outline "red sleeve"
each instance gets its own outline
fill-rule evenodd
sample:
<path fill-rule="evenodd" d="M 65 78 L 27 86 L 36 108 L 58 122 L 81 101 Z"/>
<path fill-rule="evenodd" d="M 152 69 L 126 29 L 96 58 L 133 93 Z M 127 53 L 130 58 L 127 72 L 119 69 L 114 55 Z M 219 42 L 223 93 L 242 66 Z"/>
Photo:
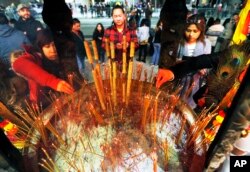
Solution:
<path fill-rule="evenodd" d="M 31 56 L 33 55 L 27 54 L 23 54 L 25 55 L 21 56 L 13 62 L 13 66 L 12 66 L 14 71 L 19 74 L 26 78 L 28 80 L 32 80 L 36 82 L 42 86 L 47 86 L 51 88 L 56 90 L 58 84 L 61 80 L 57 78 L 53 75 L 44 70 L 39 63 L 41 60 L 36 57 Z"/>

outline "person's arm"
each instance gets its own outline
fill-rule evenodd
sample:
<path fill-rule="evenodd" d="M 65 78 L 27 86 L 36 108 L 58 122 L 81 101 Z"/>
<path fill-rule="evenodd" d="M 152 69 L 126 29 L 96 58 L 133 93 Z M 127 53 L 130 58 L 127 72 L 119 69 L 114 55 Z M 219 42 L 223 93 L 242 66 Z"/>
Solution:
<path fill-rule="evenodd" d="M 208 30 L 206 33 L 207 36 L 219 36 L 223 33 L 220 31 L 214 31 Z"/>
<path fill-rule="evenodd" d="M 156 87 L 159 88 L 163 83 L 177 79 L 181 78 L 190 73 L 196 72 L 197 70 L 205 68 L 216 68 L 219 61 L 220 54 L 223 54 L 223 52 L 219 52 L 221 53 L 216 53 L 212 54 L 202 55 L 195 57 L 190 58 L 166 69 L 159 69 L 157 77 Z"/>
<path fill-rule="evenodd" d="M 205 39 L 205 43 L 204 52 L 203 54 L 211 54 L 212 50 L 212 46 L 210 40 L 209 39 Z"/>
<path fill-rule="evenodd" d="M 93 40 L 96 40 L 97 39 L 97 35 L 95 31 L 94 30 L 92 37 Z"/>
<path fill-rule="evenodd" d="M 41 22 L 40 21 L 36 21 L 36 31 L 38 31 L 44 29 L 44 28 Z"/>
<path fill-rule="evenodd" d="M 57 91 L 68 93 L 68 94 L 73 93 L 74 90 L 73 89 L 69 84 L 62 80 L 49 73 L 36 63 L 34 58 L 30 55 L 26 54 L 26 55 L 20 57 L 13 62 L 12 67 L 14 71 L 29 80 L 32 80 L 36 82 L 42 86 L 47 86 Z"/>
<path fill-rule="evenodd" d="M 209 68 L 216 68 L 219 61 L 219 57 L 221 53 L 214 53 L 212 54 L 208 54 L 202 55 L 195 57 L 190 58 L 175 65 L 170 67 L 169 70 L 171 70 L 174 74 L 175 78 L 180 78 L 186 75 L 187 74 L 195 72 L 200 69 Z"/>
<path fill-rule="evenodd" d="M 85 41 L 85 37 L 83 32 L 81 30 L 80 33 L 83 41 Z"/>

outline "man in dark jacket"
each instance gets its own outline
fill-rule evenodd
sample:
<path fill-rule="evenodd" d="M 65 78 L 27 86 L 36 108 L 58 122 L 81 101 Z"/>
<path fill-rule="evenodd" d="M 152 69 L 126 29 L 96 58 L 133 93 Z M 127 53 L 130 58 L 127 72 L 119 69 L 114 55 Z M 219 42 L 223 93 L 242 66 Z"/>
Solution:
<path fill-rule="evenodd" d="M 7 69 L 11 68 L 10 67 L 10 63 L 9 56 L 12 51 L 22 49 L 22 45 L 24 44 L 28 44 L 30 43 L 27 37 L 20 31 L 15 29 L 8 25 L 8 21 L 7 17 L 3 14 L 0 13 L 0 56 L 1 60 L 4 64 Z"/>
<path fill-rule="evenodd" d="M 37 31 L 43 29 L 43 25 L 38 21 L 34 19 L 31 15 L 29 8 L 29 6 L 25 4 L 19 4 L 17 7 L 17 11 L 19 16 L 20 16 L 17 22 L 16 22 L 14 27 L 19 30 L 23 31 L 24 34 L 27 35 L 28 39 L 32 42 L 30 43 L 34 43 L 36 39 Z"/>

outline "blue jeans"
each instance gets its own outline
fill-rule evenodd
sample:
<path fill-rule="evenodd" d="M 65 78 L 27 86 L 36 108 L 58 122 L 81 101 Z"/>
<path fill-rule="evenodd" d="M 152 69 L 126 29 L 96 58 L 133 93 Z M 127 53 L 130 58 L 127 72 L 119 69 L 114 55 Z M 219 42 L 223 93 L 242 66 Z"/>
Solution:
<path fill-rule="evenodd" d="M 154 54 L 153 54 L 151 63 L 154 65 L 158 65 L 159 61 L 160 54 L 161 44 L 159 43 L 153 43 L 154 50 Z"/>
<path fill-rule="evenodd" d="M 77 56 L 77 60 L 78 68 L 80 73 L 84 73 L 83 72 L 85 68 L 85 57 L 81 57 Z"/>

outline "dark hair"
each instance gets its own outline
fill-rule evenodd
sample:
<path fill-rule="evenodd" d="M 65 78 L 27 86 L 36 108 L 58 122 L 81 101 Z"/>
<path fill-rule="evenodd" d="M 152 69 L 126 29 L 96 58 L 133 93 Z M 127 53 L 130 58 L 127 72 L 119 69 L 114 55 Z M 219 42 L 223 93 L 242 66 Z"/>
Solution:
<path fill-rule="evenodd" d="M 100 25 L 102 29 L 101 32 L 102 36 L 104 33 L 104 25 L 103 27 L 102 23 L 97 23 L 96 28 L 95 26 L 94 34 L 98 33 L 99 31 L 97 29 L 98 25 Z"/>
<path fill-rule="evenodd" d="M 76 23 L 80 23 L 79 19 L 75 18 L 72 19 L 73 25 Z"/>
<path fill-rule="evenodd" d="M 123 7 L 119 5 L 115 5 L 112 10 L 111 15 L 113 15 L 114 10 L 117 9 L 121 9 L 124 14 L 125 14 L 125 11 Z"/>
<path fill-rule="evenodd" d="M 48 44 L 52 42 L 54 42 L 53 36 L 51 31 L 48 29 L 44 29 L 37 32 L 36 42 L 35 44 L 39 51 L 42 52 L 42 48 L 43 46 Z"/>
<path fill-rule="evenodd" d="M 159 28 L 162 23 L 163 22 L 159 19 L 157 22 L 155 29 L 155 31 L 157 31 L 161 28 Z"/>
<path fill-rule="evenodd" d="M 226 18 L 223 23 L 223 26 L 226 27 L 226 25 L 230 22 L 231 18 Z"/>
<path fill-rule="evenodd" d="M 140 26 L 141 27 L 144 25 L 149 26 L 149 20 L 145 18 L 144 17 L 141 21 Z"/>
<path fill-rule="evenodd" d="M 218 18 L 216 18 L 214 22 L 216 24 L 220 24 L 221 20 Z"/>
<path fill-rule="evenodd" d="M 8 20 L 6 16 L 7 15 L 5 15 L 2 13 L 0 13 L 0 24 L 4 25 L 2 24 L 8 24 Z"/>
<path fill-rule="evenodd" d="M 198 24 L 204 28 L 205 30 L 206 22 L 204 16 L 196 14 L 195 14 L 191 16 L 189 18 L 188 16 L 187 23 L 188 25 L 193 24 Z"/>
<path fill-rule="evenodd" d="M 206 24 L 206 28 L 208 28 L 214 24 L 215 19 L 212 17 L 210 17 L 207 22 Z"/>
<path fill-rule="evenodd" d="M 236 12 L 235 11 L 232 15 L 232 17 L 236 15 L 238 16 L 239 14 Z"/>

